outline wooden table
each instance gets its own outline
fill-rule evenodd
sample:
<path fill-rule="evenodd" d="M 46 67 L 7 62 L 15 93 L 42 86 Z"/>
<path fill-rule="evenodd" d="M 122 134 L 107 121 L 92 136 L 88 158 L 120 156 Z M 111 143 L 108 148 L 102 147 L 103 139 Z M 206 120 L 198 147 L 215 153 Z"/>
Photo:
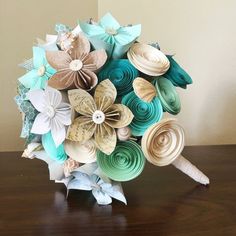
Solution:
<path fill-rule="evenodd" d="M 183 154 L 210 177 L 211 185 L 208 187 L 200 186 L 171 166 L 161 168 L 147 164 L 143 174 L 133 181 L 124 183 L 123 187 L 128 201 L 128 207 L 115 200 L 112 205 L 104 206 L 98 206 L 89 192 L 71 191 L 67 200 L 64 186 L 48 180 L 47 165 L 41 161 L 20 158 L 21 153 L 0 153 L 0 236 L 10 235 L 14 236 L 21 235 L 25 236 L 30 235 L 65 235 L 69 236 L 76 235 L 87 235 L 91 236 L 102 235 L 130 235 L 134 236 L 159 235 L 202 235 L 236 235 L 236 145 L 228 146 L 214 146 L 186 147 Z"/>

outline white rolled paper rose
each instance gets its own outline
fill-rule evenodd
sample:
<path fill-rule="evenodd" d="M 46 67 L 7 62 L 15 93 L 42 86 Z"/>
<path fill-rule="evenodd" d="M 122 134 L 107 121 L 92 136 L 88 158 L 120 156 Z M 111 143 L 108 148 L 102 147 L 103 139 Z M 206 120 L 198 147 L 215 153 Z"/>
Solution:
<path fill-rule="evenodd" d="M 147 44 L 141 43 L 136 43 L 132 45 L 127 54 L 127 56 L 129 60 L 137 69 L 145 74 L 152 76 L 158 76 L 162 75 L 169 69 L 170 65 L 170 63 L 167 57 L 159 50 Z"/>
<path fill-rule="evenodd" d="M 184 147 L 184 131 L 182 127 L 177 123 L 175 119 L 166 119 L 154 124 L 147 129 L 144 134 L 141 143 L 143 152 L 148 161 L 153 164 L 157 166 L 165 166 L 171 164 L 196 181 L 202 184 L 209 184 L 209 180 L 207 176 L 206 176 L 199 170 L 181 155 L 181 153 Z"/>

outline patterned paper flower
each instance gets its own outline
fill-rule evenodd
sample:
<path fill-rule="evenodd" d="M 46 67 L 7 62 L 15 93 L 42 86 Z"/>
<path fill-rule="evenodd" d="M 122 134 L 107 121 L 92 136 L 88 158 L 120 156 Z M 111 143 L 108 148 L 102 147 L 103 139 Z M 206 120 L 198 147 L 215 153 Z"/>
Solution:
<path fill-rule="evenodd" d="M 69 104 L 62 102 L 62 96 L 60 92 L 48 86 L 43 90 L 39 89 L 28 92 L 28 97 L 30 101 L 36 109 L 40 112 L 35 119 L 33 126 L 31 130 L 32 133 L 41 134 L 45 134 L 51 131 L 52 137 L 55 143 L 56 148 L 63 142 L 65 138 L 66 130 L 65 126 L 71 125 L 71 108 Z"/>
<path fill-rule="evenodd" d="M 27 98 L 26 95 L 29 90 L 21 84 L 19 82 L 18 89 L 18 95 L 14 98 L 16 103 L 17 103 L 19 109 L 22 113 L 23 123 L 21 134 L 20 136 L 23 138 L 27 138 L 27 143 L 30 142 L 35 139 L 37 135 L 29 133 L 31 129 L 36 116 L 37 116 L 38 112 Z"/>
<path fill-rule="evenodd" d="M 86 90 L 91 90 L 97 83 L 97 77 L 95 73 L 99 68 L 103 66 L 106 61 L 107 57 L 105 50 L 103 49 L 90 52 L 90 44 L 87 38 L 81 32 L 77 37 L 72 43 L 72 49 L 68 51 L 47 51 L 46 54 L 47 59 L 50 65 L 58 71 L 53 75 L 48 84 L 52 87 L 61 90 L 71 88 L 80 88 Z"/>
<path fill-rule="evenodd" d="M 55 72 L 55 71 L 48 63 L 45 56 L 45 51 L 43 48 L 37 47 L 33 47 L 33 69 L 21 77 L 19 79 L 20 83 L 22 83 L 25 87 L 31 89 L 29 90 L 37 89 L 41 89 L 45 88 L 46 85 L 48 80 Z"/>
<path fill-rule="evenodd" d="M 112 203 L 112 198 L 114 198 L 126 204 L 127 204 L 126 199 L 125 199 L 121 185 L 119 182 L 112 181 L 106 177 L 102 178 L 96 173 L 97 171 L 97 167 L 96 163 L 92 163 L 94 164 L 86 164 L 81 167 L 80 167 L 75 171 L 71 173 L 74 178 L 70 179 L 67 185 L 67 190 L 74 189 L 92 191 L 93 196 L 94 196 L 98 203 L 98 204 L 105 205 Z"/>
<path fill-rule="evenodd" d="M 83 22 L 79 23 L 82 30 L 87 36 L 95 49 L 105 48 L 107 53 L 110 58 L 117 59 L 122 58 L 124 54 L 125 54 L 136 39 L 140 36 L 141 32 L 141 24 L 137 25 L 124 27 L 121 27 L 119 23 L 113 17 L 110 13 L 108 13 L 101 18 L 98 24 L 91 24 Z"/>
<path fill-rule="evenodd" d="M 119 104 L 114 104 L 117 94 L 116 90 L 113 84 L 108 79 L 101 82 L 97 87 L 95 91 L 94 98 L 87 92 L 83 90 L 79 89 L 73 90 L 68 91 L 69 99 L 71 104 L 77 112 L 81 115 L 73 121 L 72 125 L 68 128 L 67 138 L 73 141 L 77 141 L 79 143 L 84 142 L 90 139 L 94 136 L 95 143 L 100 150 L 105 153 L 108 154 L 112 153 L 116 145 L 117 138 L 115 128 L 120 128 L 129 125 L 133 118 L 133 114 L 125 105 Z"/>

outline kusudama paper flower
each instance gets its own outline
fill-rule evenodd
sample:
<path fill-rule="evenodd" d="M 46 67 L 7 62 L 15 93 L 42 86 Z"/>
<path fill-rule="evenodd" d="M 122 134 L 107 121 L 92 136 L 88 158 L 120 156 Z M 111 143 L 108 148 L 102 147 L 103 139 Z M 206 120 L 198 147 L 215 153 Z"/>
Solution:
<path fill-rule="evenodd" d="M 33 105 L 40 113 L 36 117 L 31 130 L 32 133 L 41 134 L 45 134 L 51 131 L 52 137 L 55 143 L 56 148 L 65 140 L 66 132 L 66 126 L 71 125 L 71 108 L 69 104 L 62 101 L 62 96 L 60 92 L 48 86 L 43 90 L 39 89 L 28 92 L 28 97 L 30 101 Z"/>
<path fill-rule="evenodd" d="M 109 58 L 110 57 L 113 59 L 118 59 L 123 57 L 130 47 L 141 34 L 141 24 L 138 25 L 122 27 L 110 13 L 108 13 L 101 18 L 98 24 L 91 24 L 83 22 L 79 22 L 80 26 L 82 30 L 86 35 L 89 39 L 95 49 L 105 48 Z"/>
<path fill-rule="evenodd" d="M 144 168 L 145 164 L 145 158 L 141 149 L 141 148 L 136 142 L 132 141 L 118 141 L 115 149 L 109 156 L 104 153 L 100 151 L 98 151 L 97 156 L 97 162 L 99 167 L 104 174 L 113 180 L 120 181 L 128 181 L 133 179 L 140 175 Z"/>
<path fill-rule="evenodd" d="M 20 83 L 31 90 L 38 89 L 44 89 L 47 84 L 48 79 L 56 72 L 48 63 L 45 56 L 45 51 L 43 48 L 37 47 L 33 47 L 33 66 L 32 70 L 31 70 L 21 77 L 19 79 Z"/>
<path fill-rule="evenodd" d="M 104 49 L 97 50 L 90 52 L 90 44 L 88 40 L 81 32 L 77 37 L 72 43 L 72 49 L 68 51 L 47 51 L 46 56 L 49 63 L 57 71 L 51 78 L 48 82 L 49 86 L 53 87 L 59 90 L 75 88 L 78 88 L 86 90 L 90 90 L 97 85 L 98 80 L 95 73 L 101 67 L 105 64 L 107 57 L 106 53 Z"/>
<path fill-rule="evenodd" d="M 125 95 L 122 99 L 122 104 L 123 104 L 129 108 L 132 112 L 134 116 L 133 120 L 132 121 L 129 126 L 131 129 L 132 135 L 137 136 L 142 136 L 146 129 L 151 125 L 156 122 L 160 121 L 163 115 L 163 109 L 160 101 L 159 98 L 155 97 L 151 102 L 145 102 L 142 100 L 137 96 L 136 95 L 134 91 L 133 91 Z"/>
<path fill-rule="evenodd" d="M 33 125 L 34 120 L 38 113 L 38 112 L 27 98 L 26 94 L 29 92 L 29 89 L 28 89 L 21 84 L 19 82 L 18 89 L 18 95 L 14 98 L 17 104 L 19 109 L 22 114 L 23 124 L 21 134 L 20 136 L 24 138 L 27 138 L 27 142 L 26 143 L 33 141 L 36 137 L 36 135 L 35 134 L 31 134 L 30 131 Z"/>
<path fill-rule="evenodd" d="M 170 62 L 170 67 L 169 69 L 164 76 L 166 78 L 170 80 L 173 84 L 175 86 L 183 88 L 186 88 L 188 84 L 192 84 L 193 82 L 191 78 L 185 70 L 179 66 L 179 64 L 174 60 L 172 56 L 167 56 Z"/>
<path fill-rule="evenodd" d="M 79 89 L 73 90 L 68 91 L 69 100 L 74 109 L 81 115 L 74 120 L 72 124 L 69 128 L 67 134 L 67 138 L 72 141 L 76 141 L 80 143 L 89 140 L 93 137 L 98 149 L 107 154 L 110 154 L 115 149 L 117 138 L 115 128 L 120 128 L 129 125 L 133 118 L 133 115 L 129 108 L 124 105 L 120 104 L 114 104 L 117 94 L 116 89 L 112 83 L 108 79 L 103 81 L 97 86 L 95 91 L 94 98 L 87 92 L 83 90 Z"/>
<path fill-rule="evenodd" d="M 80 167 L 75 171 L 71 173 L 73 177 L 74 178 L 71 178 L 67 185 L 68 192 L 70 189 L 74 189 L 92 191 L 92 193 L 99 205 L 106 205 L 112 203 L 112 198 L 114 198 L 126 204 L 127 204 L 126 199 L 125 199 L 121 185 L 117 182 L 109 180 L 108 178 L 104 176 L 106 178 L 102 178 L 96 173 L 97 169 L 97 164 L 95 163 L 91 163 L 93 164 L 86 164 L 81 167 Z"/>
<path fill-rule="evenodd" d="M 115 59 L 117 60 L 112 60 L 107 63 L 106 64 L 101 70 L 98 75 L 99 81 L 106 80 L 104 79 L 109 79 L 114 85 L 116 87 L 118 96 L 122 96 L 127 94 L 128 93 L 133 90 L 132 83 L 133 85 L 133 81 L 139 74 L 138 70 L 126 59 Z"/>

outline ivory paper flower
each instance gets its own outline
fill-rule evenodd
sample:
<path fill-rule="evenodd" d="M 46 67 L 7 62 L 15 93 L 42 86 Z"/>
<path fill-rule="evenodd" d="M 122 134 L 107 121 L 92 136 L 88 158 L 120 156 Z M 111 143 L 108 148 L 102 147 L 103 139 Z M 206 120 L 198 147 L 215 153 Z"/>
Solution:
<path fill-rule="evenodd" d="M 59 90 L 75 88 L 80 88 L 86 90 L 91 90 L 97 83 L 97 77 L 95 73 L 99 68 L 103 66 L 106 61 L 107 57 L 105 50 L 103 49 L 90 52 L 90 44 L 87 38 L 82 34 L 84 33 L 79 33 L 75 40 L 72 44 L 72 49 L 68 51 L 47 51 L 46 56 L 49 63 L 57 71 L 52 77 L 49 81 L 49 86 L 53 87 Z"/>
<path fill-rule="evenodd" d="M 105 48 L 106 51 L 109 57 L 116 59 L 122 58 L 124 54 L 125 54 L 136 39 L 140 36 L 141 32 L 141 26 L 139 23 L 138 25 L 122 27 L 110 13 L 108 13 L 101 18 L 98 24 L 91 24 L 83 22 L 79 23 L 81 28 L 86 35 L 89 39 L 95 49 Z"/>
<path fill-rule="evenodd" d="M 62 102 L 62 96 L 60 92 L 50 87 L 45 87 L 45 91 L 40 89 L 31 91 L 27 94 L 30 101 L 33 105 L 40 113 L 36 117 L 31 130 L 32 133 L 41 134 L 45 134 L 51 131 L 51 134 L 57 148 L 65 139 L 66 130 L 66 126 L 71 125 L 71 108 L 69 104 Z"/>
<path fill-rule="evenodd" d="M 41 89 L 45 88 L 46 85 L 49 78 L 56 72 L 48 63 L 45 56 L 45 51 L 43 48 L 37 47 L 33 47 L 33 68 L 27 73 L 21 77 L 19 79 L 20 83 L 31 90 L 36 89 Z"/>
<path fill-rule="evenodd" d="M 94 139 L 98 149 L 107 154 L 112 153 L 115 148 L 117 139 L 115 128 L 121 128 L 129 125 L 133 118 L 133 114 L 125 105 L 119 104 L 114 104 L 117 94 L 116 90 L 113 84 L 108 79 L 101 82 L 97 87 L 95 91 L 94 98 L 87 92 L 83 90 L 79 89 L 73 90 L 68 91 L 69 99 L 71 104 L 77 112 L 81 115 L 73 121 L 72 125 L 68 128 L 67 138 L 72 141 L 76 141 L 80 143 L 89 140 L 94 136 Z"/>

